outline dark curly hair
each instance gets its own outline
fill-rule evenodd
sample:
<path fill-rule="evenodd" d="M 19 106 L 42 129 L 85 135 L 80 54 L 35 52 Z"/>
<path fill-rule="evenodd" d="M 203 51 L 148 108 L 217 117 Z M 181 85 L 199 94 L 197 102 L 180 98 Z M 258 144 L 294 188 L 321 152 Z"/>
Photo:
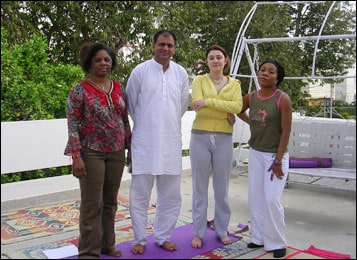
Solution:
<path fill-rule="evenodd" d="M 115 51 L 107 46 L 101 43 L 86 43 L 81 46 L 81 47 L 79 55 L 79 61 L 83 71 L 88 75 L 90 74 L 92 59 L 99 51 L 104 50 L 108 53 L 112 60 L 112 64 L 111 71 L 112 71 L 116 68 L 117 64 L 117 60 Z"/>
<path fill-rule="evenodd" d="M 277 71 L 277 82 L 276 86 L 278 87 L 281 83 L 283 80 L 285 76 L 285 70 L 284 68 L 278 61 L 274 60 L 265 60 L 259 67 L 259 71 L 263 65 L 267 63 L 271 63 L 272 64 L 276 67 Z"/>

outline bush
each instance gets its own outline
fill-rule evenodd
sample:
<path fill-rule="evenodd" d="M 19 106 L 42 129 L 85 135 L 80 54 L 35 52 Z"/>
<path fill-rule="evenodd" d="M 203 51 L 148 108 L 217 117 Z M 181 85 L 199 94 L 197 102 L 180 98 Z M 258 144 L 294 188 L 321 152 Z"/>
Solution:
<path fill-rule="evenodd" d="M 71 174 L 71 167 L 69 166 L 62 166 L 64 167 L 59 167 L 44 169 L 14 173 L 4 174 L 1 175 L 1 184 L 2 184 L 21 181 L 35 179 L 59 176 Z"/>

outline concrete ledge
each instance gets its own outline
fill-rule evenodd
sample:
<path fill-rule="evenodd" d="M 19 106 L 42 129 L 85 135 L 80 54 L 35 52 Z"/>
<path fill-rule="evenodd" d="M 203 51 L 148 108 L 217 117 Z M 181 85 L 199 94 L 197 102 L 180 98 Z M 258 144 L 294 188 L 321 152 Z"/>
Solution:
<path fill-rule="evenodd" d="M 62 176 L 58 176 L 24 181 L 2 184 L 1 185 L 1 203 L 18 199 L 25 199 L 31 197 L 36 197 L 42 195 L 48 195 L 53 193 L 62 192 L 72 190 L 79 189 L 79 182 L 71 175 L 66 175 Z"/>
<path fill-rule="evenodd" d="M 6 211 L 29 207 L 49 204 L 69 200 L 77 199 L 80 197 L 78 180 L 77 180 L 71 175 L 65 175 L 63 176 L 59 176 L 18 182 L 5 184 L 1 184 L 1 212 Z"/>
<path fill-rule="evenodd" d="M 58 176 L 11 183 L 1 184 L 1 212 L 6 211 L 15 210 L 21 208 L 31 207 L 73 200 L 80 199 L 79 181 L 71 175 L 65 175 L 63 176 Z M 131 181 L 131 174 L 127 173 L 127 169 L 125 167 L 123 175 L 120 189 L 129 188 Z M 182 171 L 182 177 L 191 176 L 191 171 L 189 168 Z"/>
<path fill-rule="evenodd" d="M 23 208 L 39 206 L 80 199 L 80 192 L 78 180 L 77 180 L 71 175 L 66 175 L 62 176 L 52 177 L 47 178 L 4 184 L 1 185 L 1 212 Z M 121 188 L 129 187 L 130 183 L 130 179 L 122 180 Z"/>

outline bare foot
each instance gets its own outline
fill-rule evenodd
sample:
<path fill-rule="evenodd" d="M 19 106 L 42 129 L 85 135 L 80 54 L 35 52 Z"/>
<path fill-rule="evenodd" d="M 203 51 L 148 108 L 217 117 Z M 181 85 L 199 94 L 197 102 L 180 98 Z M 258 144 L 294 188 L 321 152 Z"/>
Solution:
<path fill-rule="evenodd" d="M 221 242 L 225 245 L 229 245 L 233 243 L 232 242 L 229 237 L 223 237 L 225 238 L 221 237 L 219 238 Z"/>
<path fill-rule="evenodd" d="M 174 244 L 168 241 L 166 241 L 161 245 L 159 246 L 168 251 L 175 251 L 177 250 L 177 246 Z"/>
<path fill-rule="evenodd" d="M 192 239 L 191 246 L 194 248 L 201 248 L 202 246 L 202 239 L 196 235 L 195 234 L 193 241 Z"/>
<path fill-rule="evenodd" d="M 134 254 L 143 254 L 144 252 L 144 247 L 145 249 L 144 245 L 140 244 L 138 244 L 134 245 L 131 249 L 131 252 Z"/>

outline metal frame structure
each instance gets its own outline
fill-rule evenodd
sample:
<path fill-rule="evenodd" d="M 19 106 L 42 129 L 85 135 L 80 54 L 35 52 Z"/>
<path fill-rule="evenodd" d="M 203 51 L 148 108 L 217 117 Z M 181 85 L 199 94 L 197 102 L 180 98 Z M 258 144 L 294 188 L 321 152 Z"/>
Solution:
<path fill-rule="evenodd" d="M 278 1 L 276 2 L 256 2 L 255 4 L 248 13 L 243 22 L 237 35 L 236 41 L 233 49 L 230 74 L 233 77 L 244 77 L 253 79 L 256 87 L 258 90 L 260 87 L 257 78 L 256 71 L 254 67 L 254 61 L 251 56 L 248 46 L 250 44 L 254 44 L 254 45 L 265 42 L 273 42 L 296 41 L 309 41 L 314 40 L 316 41 L 313 59 L 312 70 L 311 75 L 306 77 L 299 76 L 285 77 L 285 79 L 327 79 L 350 78 L 356 78 L 356 75 L 352 76 L 345 75 L 335 76 L 315 76 L 315 64 L 319 42 L 321 40 L 356 38 L 356 34 L 330 35 L 322 35 L 323 30 L 327 20 L 336 2 L 337 1 L 333 1 L 327 13 L 320 29 L 319 34 L 315 36 L 297 37 L 266 38 L 254 39 L 248 39 L 245 37 L 245 33 L 248 28 L 258 6 L 269 4 L 293 4 L 325 3 L 320 1 L 295 1 L 287 2 Z M 251 75 L 237 74 L 242 57 L 245 52 L 251 72 Z"/>
<path fill-rule="evenodd" d="M 255 39 L 246 39 L 245 34 L 255 13 L 257 8 L 262 5 L 273 4 L 309 4 L 313 3 L 320 4 L 326 1 L 277 1 L 275 2 L 256 2 L 254 6 L 250 10 L 243 21 L 243 22 L 237 35 L 232 55 L 230 74 L 233 78 L 240 77 L 251 78 L 251 83 L 249 87 L 249 92 L 251 92 L 252 81 L 254 81 L 257 90 L 260 89 L 256 73 L 258 69 L 253 67 L 259 65 L 256 64 L 257 50 L 257 44 L 265 42 L 275 42 L 298 41 L 316 41 L 314 52 L 311 75 L 306 77 L 300 76 L 285 77 L 284 79 L 316 79 L 324 80 L 322 79 L 356 78 L 356 75 L 352 76 L 345 75 L 333 76 L 315 76 L 315 64 L 319 43 L 320 40 L 345 39 L 356 38 L 356 34 L 330 35 L 322 35 L 326 22 L 335 5 L 336 1 L 333 1 L 328 11 L 322 24 L 318 35 L 314 36 L 298 37 L 263 38 Z M 250 75 L 237 74 L 243 54 L 245 54 L 251 71 Z M 239 143 L 237 154 L 236 156 L 237 160 L 237 167 L 242 165 L 240 162 L 241 149 L 247 145 Z M 332 112 L 343 118 L 340 114 L 338 114 L 331 106 L 327 112 L 325 107 L 323 113 L 329 112 L 332 118 Z M 254 45 L 254 56 L 252 60 L 248 45 L 250 44 Z M 245 123 L 239 130 L 242 137 L 243 135 Z M 322 114 L 322 111 L 318 112 Z"/>

